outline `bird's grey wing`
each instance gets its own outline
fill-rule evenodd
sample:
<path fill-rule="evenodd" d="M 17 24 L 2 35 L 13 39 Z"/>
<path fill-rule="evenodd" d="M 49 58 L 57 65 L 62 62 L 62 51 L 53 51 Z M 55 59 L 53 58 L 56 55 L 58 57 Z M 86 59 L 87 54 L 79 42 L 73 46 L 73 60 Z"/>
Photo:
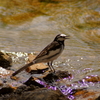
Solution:
<path fill-rule="evenodd" d="M 59 48 L 59 43 L 55 41 L 53 42 L 48 45 L 38 54 L 34 60 L 38 58 L 40 58 L 44 56 L 44 55 L 48 55 L 51 50 L 55 50 L 58 46 Z"/>

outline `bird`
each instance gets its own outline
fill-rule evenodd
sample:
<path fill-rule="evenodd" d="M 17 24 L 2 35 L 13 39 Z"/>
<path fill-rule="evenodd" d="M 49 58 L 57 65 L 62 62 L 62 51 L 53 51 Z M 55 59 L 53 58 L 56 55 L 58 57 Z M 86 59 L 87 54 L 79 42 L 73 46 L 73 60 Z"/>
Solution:
<path fill-rule="evenodd" d="M 13 73 L 12 76 L 15 76 L 16 75 L 25 69 L 34 64 L 41 63 L 47 63 L 47 64 L 49 67 L 51 71 L 55 72 L 55 70 L 52 65 L 53 61 L 58 58 L 64 49 L 64 45 L 65 47 L 64 42 L 66 39 L 69 39 L 69 35 L 62 34 L 58 34 L 51 43 L 44 48 L 35 58 L 34 60 L 29 63 L 25 65 L 24 66 Z"/>

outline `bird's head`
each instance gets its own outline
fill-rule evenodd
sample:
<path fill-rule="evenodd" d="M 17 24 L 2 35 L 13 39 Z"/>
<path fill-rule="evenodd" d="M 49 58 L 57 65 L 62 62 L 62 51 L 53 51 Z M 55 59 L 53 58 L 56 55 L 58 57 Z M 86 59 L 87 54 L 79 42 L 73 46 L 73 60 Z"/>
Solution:
<path fill-rule="evenodd" d="M 65 39 L 69 39 L 69 36 L 68 36 L 64 34 L 59 34 L 55 37 L 54 41 L 64 41 Z"/>

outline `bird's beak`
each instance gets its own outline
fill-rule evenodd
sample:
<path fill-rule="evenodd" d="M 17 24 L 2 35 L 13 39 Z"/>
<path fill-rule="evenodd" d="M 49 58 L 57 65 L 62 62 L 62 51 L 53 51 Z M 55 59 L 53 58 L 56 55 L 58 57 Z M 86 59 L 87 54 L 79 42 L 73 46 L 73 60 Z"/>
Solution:
<path fill-rule="evenodd" d="M 65 39 L 69 39 L 70 36 L 69 35 L 65 37 Z"/>

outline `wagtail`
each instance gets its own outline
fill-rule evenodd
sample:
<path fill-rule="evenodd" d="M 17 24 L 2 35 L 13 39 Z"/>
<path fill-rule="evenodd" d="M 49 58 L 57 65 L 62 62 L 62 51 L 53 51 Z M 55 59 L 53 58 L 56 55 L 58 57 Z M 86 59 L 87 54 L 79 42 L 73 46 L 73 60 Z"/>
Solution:
<path fill-rule="evenodd" d="M 52 62 L 56 59 L 57 59 L 64 49 L 64 43 L 65 39 L 69 39 L 69 36 L 68 36 L 64 34 L 58 34 L 53 41 L 54 42 L 52 42 L 43 49 L 36 57 L 33 61 L 27 64 L 18 70 L 13 73 L 12 76 L 15 76 L 16 75 L 25 69 L 34 64 L 39 63 L 47 63 L 50 69 L 55 72 L 54 67 L 53 69 Z"/>

